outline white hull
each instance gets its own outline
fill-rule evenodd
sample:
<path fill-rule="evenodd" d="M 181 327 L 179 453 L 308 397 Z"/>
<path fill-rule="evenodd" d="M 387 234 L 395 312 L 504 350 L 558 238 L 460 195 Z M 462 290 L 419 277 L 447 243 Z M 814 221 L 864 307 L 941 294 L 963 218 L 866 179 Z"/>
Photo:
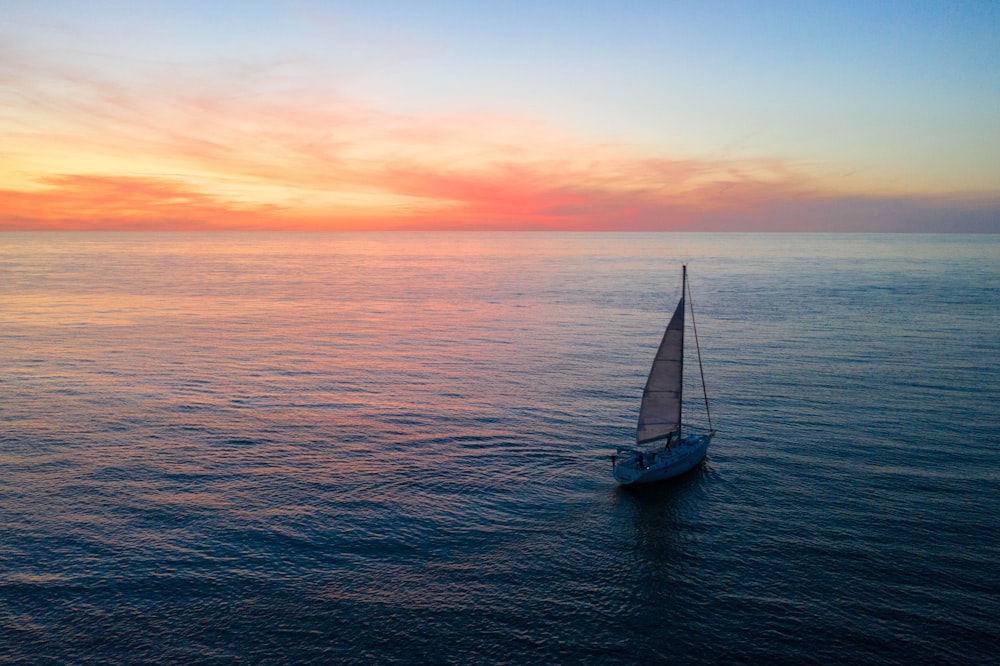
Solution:
<path fill-rule="evenodd" d="M 676 477 L 694 468 L 704 459 L 711 439 L 714 433 L 702 435 L 689 435 L 669 448 L 661 447 L 645 451 L 625 451 L 621 459 L 616 461 L 613 473 L 616 480 L 623 485 L 629 485 L 649 483 Z"/>

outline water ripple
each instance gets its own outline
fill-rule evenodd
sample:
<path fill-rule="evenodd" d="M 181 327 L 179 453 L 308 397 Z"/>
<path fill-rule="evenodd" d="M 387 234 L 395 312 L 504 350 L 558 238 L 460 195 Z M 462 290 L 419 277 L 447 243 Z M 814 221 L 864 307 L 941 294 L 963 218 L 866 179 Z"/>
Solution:
<path fill-rule="evenodd" d="M 0 390 L 0 661 L 15 663 L 639 663 L 986 663 L 999 652 L 997 419 L 1000 242 L 982 237 L 767 237 L 707 235 L 115 235 L 6 234 L 0 240 Z M 625 490 L 611 483 L 609 453 L 632 438 L 639 393 L 675 288 L 664 267 L 679 252 L 692 258 L 717 436 L 705 464 L 673 484 Z"/>

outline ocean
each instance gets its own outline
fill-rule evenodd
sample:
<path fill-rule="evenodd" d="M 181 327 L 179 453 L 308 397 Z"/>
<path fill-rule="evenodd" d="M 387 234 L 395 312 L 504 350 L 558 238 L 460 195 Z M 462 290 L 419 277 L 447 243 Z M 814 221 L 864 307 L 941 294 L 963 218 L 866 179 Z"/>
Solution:
<path fill-rule="evenodd" d="M 0 233 L 0 661 L 7 663 L 280 664 L 999 663 L 1000 647 L 1000 235 L 448 233 L 104 233 Z M 673 482 L 629 490 L 613 483 L 610 454 L 632 443 L 645 375 L 678 296 L 687 263 L 715 438 L 703 465 Z M 688 356 L 684 418 L 704 419 L 696 362 Z"/>

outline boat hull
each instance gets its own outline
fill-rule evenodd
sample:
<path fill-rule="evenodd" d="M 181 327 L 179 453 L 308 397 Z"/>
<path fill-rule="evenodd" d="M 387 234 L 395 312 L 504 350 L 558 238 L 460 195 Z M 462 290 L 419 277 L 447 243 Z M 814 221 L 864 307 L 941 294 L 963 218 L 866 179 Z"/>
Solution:
<path fill-rule="evenodd" d="M 633 485 L 657 482 L 680 476 L 694 468 L 704 459 L 714 432 L 702 435 L 689 435 L 668 449 L 664 447 L 645 451 L 630 451 L 614 466 L 613 475 L 621 485 Z"/>

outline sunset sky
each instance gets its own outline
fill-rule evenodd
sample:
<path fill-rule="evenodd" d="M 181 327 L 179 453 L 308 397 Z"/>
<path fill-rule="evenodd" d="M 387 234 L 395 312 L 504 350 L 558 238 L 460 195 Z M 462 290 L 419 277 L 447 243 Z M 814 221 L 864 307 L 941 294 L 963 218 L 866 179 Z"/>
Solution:
<path fill-rule="evenodd" d="M 437 229 L 948 231 L 1000 231 L 1000 2 L 781 2 L 557 1 L 519 2 L 256 0 L 237 2 L 0 1 L 0 229 Z"/>

